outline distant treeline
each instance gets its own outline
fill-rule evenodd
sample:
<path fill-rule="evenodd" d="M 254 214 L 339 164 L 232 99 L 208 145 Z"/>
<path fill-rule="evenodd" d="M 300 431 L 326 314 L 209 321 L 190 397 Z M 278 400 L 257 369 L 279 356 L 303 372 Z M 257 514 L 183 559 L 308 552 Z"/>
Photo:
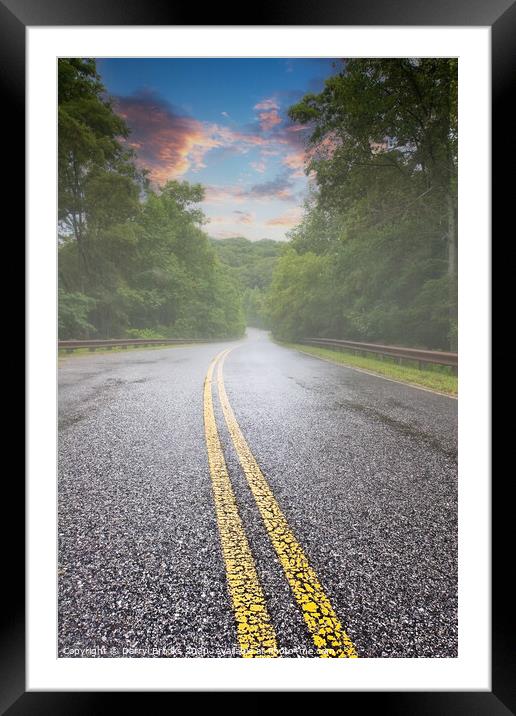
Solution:
<path fill-rule="evenodd" d="M 204 216 L 197 206 L 203 198 L 203 187 L 182 182 L 169 182 L 158 190 L 151 190 L 145 172 L 137 171 L 134 155 L 125 141 L 129 129 L 108 102 L 93 60 L 59 59 L 59 334 L 61 338 L 142 336 L 147 337 L 239 337 L 247 324 L 271 329 L 277 338 L 291 340 L 305 336 L 342 337 L 437 348 L 456 348 L 457 336 L 457 62 L 449 59 L 356 59 L 343 62 L 342 71 L 328 79 L 320 95 L 309 94 L 289 110 L 292 121 L 311 127 L 306 167 L 312 187 L 301 224 L 290 232 L 287 244 L 268 240 L 251 242 L 243 238 L 211 240 L 203 230 Z"/>
<path fill-rule="evenodd" d="M 237 281 L 240 288 L 247 325 L 262 328 L 268 328 L 270 323 L 267 306 L 267 294 L 272 281 L 273 273 L 277 260 L 285 247 L 285 243 L 268 239 L 264 239 L 252 242 L 242 237 L 224 239 L 212 239 L 213 245 L 222 263 L 228 266 L 233 276 Z"/>

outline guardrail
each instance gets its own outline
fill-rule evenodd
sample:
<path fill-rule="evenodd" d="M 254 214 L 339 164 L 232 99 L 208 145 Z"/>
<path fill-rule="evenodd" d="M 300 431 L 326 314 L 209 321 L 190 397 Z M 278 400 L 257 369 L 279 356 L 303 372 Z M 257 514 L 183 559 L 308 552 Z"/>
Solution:
<path fill-rule="evenodd" d="M 102 339 L 80 340 L 62 340 L 58 341 L 58 346 L 59 350 L 65 350 L 68 352 L 72 352 L 77 349 L 86 348 L 90 351 L 94 351 L 98 348 L 110 349 L 114 347 L 127 348 L 131 346 L 172 345 L 218 342 L 225 339 L 197 339 L 193 338 L 183 339 L 144 339 L 146 338 L 134 339 L 129 338 L 127 339 Z"/>
<path fill-rule="evenodd" d="M 417 361 L 420 368 L 427 364 L 433 364 L 450 366 L 456 370 L 458 366 L 458 354 L 450 352 L 434 351 L 403 347 L 368 343 L 336 339 L 316 338 L 300 339 L 300 343 L 310 345 L 315 345 L 320 347 L 335 348 L 343 350 L 350 350 L 357 354 L 366 353 L 376 354 L 382 357 L 387 356 L 395 358 L 400 361 L 405 360 Z"/>

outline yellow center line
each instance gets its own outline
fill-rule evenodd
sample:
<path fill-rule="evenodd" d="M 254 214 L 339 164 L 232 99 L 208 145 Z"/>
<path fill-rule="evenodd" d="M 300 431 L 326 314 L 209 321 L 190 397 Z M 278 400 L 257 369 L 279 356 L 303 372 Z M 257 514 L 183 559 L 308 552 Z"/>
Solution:
<path fill-rule="evenodd" d="M 228 353 L 228 349 L 215 357 L 209 366 L 204 385 L 204 412 L 205 434 L 217 520 L 226 571 L 227 583 L 235 614 L 238 640 L 242 656 L 247 658 L 274 657 L 279 656 L 275 633 L 269 615 L 251 551 L 238 511 L 221 445 L 214 415 L 212 393 L 212 380 L 214 367 L 218 359 Z"/>
<path fill-rule="evenodd" d="M 223 366 L 228 350 L 220 356 L 218 367 L 217 384 L 223 412 L 234 446 L 270 538 L 311 635 L 320 657 L 357 658 L 356 648 L 342 626 L 302 548 L 296 539 L 249 447 L 241 431 L 229 401 L 225 388 L 223 377 Z"/>

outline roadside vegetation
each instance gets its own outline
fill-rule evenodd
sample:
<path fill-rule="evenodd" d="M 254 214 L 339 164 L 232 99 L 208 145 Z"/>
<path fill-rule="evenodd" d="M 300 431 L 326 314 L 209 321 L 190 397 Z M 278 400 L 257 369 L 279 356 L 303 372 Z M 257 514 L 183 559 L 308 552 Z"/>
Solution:
<path fill-rule="evenodd" d="M 402 364 L 387 356 L 382 359 L 375 357 L 356 355 L 349 351 L 343 351 L 299 344 L 282 342 L 281 345 L 336 363 L 368 371 L 384 377 L 426 388 L 438 392 L 457 397 L 458 389 L 458 378 L 449 367 L 428 364 L 421 370 L 415 362 L 403 360 Z"/>
<path fill-rule="evenodd" d="M 293 122 L 311 127 L 311 138 L 307 153 L 306 172 L 312 173 L 313 189 L 302 222 L 291 231 L 287 250 L 278 261 L 267 300 L 269 320 L 275 337 L 291 341 L 303 337 L 331 337 L 445 350 L 457 350 L 457 61 L 452 59 L 352 59 L 344 62 L 340 73 L 329 78 L 321 94 L 308 94 L 289 110 Z"/>

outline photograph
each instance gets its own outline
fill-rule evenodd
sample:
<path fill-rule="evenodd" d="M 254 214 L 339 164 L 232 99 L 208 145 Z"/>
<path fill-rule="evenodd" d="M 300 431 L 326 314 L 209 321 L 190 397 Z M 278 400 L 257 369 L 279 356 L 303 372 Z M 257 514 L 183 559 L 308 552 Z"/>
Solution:
<path fill-rule="evenodd" d="M 458 410 L 458 280 L 459 58 L 451 56 L 349 57 L 122 57 L 66 55 L 56 58 L 58 411 L 57 478 L 57 659 L 239 659 L 244 658 L 457 659 L 459 655 Z M 474 251 L 466 240 L 460 252 Z"/>

